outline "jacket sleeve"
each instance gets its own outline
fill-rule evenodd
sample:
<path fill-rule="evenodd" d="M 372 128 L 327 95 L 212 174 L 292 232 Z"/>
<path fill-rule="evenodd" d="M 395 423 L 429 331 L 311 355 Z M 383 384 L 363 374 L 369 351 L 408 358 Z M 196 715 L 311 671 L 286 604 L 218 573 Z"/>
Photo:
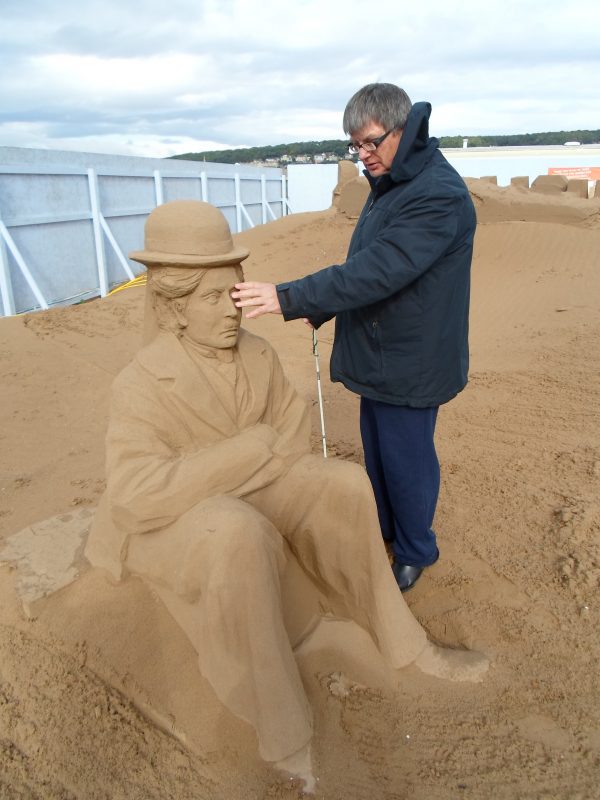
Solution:
<path fill-rule="evenodd" d="M 332 316 L 340 312 L 367 306 L 387 298 L 406 287 L 430 268 L 452 245 L 456 238 L 463 200 L 461 196 L 452 195 L 447 197 L 424 196 L 395 213 L 389 211 L 390 218 L 370 244 L 351 257 L 343 265 L 333 265 L 299 280 L 277 285 L 283 315 L 286 320 L 317 316 L 324 313 Z"/>
<path fill-rule="evenodd" d="M 273 448 L 274 453 L 279 454 L 289 466 L 300 457 L 310 451 L 310 416 L 307 404 L 299 395 L 285 375 L 276 352 L 269 347 L 269 357 L 271 361 L 271 387 L 268 406 L 264 419 L 278 434 L 278 439 Z"/>
<path fill-rule="evenodd" d="M 273 448 L 278 440 L 277 432 L 267 424 L 258 424 L 235 435 L 215 442 L 192 453 L 180 454 L 170 444 L 168 411 L 162 405 L 157 393 L 150 384 L 142 385 L 140 381 L 121 381 L 114 387 L 107 443 L 107 489 L 110 511 L 115 523 L 129 533 L 143 533 L 172 523 L 199 502 L 220 494 L 243 495 L 269 484 L 286 470 L 285 460 Z"/>

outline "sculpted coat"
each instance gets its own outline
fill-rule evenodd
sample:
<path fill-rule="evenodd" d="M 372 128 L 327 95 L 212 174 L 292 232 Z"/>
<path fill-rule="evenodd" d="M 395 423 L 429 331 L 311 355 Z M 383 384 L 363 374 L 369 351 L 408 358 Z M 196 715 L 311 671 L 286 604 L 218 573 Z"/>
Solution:
<path fill-rule="evenodd" d="M 302 455 L 310 451 L 310 422 L 307 407 L 286 379 L 276 353 L 266 341 L 240 329 L 236 359 L 247 380 L 248 390 L 242 398 L 225 384 L 215 387 L 215 371 L 207 367 L 203 372 L 192 361 L 175 334 L 163 332 L 139 352 L 113 383 L 109 428 L 107 436 L 107 488 L 91 532 L 86 553 L 92 562 L 109 570 L 116 577 L 122 577 L 129 535 L 166 527 L 199 502 L 218 495 L 244 496 L 271 483 Z M 278 434 L 275 440 L 269 434 L 268 425 Z"/>
<path fill-rule="evenodd" d="M 174 334 L 163 331 L 135 357 L 114 382 L 107 442 L 107 488 L 95 518 L 85 554 L 91 562 L 120 578 L 131 572 L 173 592 L 195 615 L 193 626 L 183 624 L 183 615 L 170 607 L 198 652 L 200 669 L 224 704 L 256 729 L 262 757 L 273 762 L 305 746 L 312 736 L 312 715 L 294 657 L 289 633 L 285 625 L 281 594 L 286 564 L 291 552 L 325 602 L 321 609 L 356 621 L 370 633 L 385 658 L 396 669 L 414 661 L 426 646 L 426 634 L 410 612 L 395 584 L 381 540 L 371 486 L 363 469 L 356 464 L 310 455 L 310 428 L 308 408 L 285 377 L 276 354 L 268 343 L 240 329 L 236 347 L 222 353 L 185 346 Z"/>

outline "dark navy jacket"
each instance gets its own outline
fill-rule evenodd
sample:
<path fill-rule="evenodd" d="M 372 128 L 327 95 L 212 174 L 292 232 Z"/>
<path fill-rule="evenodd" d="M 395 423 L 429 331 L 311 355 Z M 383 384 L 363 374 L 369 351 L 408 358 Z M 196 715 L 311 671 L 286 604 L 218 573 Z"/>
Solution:
<path fill-rule="evenodd" d="M 299 280 L 276 286 L 285 320 L 308 317 L 316 326 L 336 315 L 335 338 L 331 360 L 331 380 L 342 382 L 348 389 L 368 398 L 402 406 L 433 407 L 452 399 L 466 384 L 468 368 L 468 322 L 471 261 L 476 220 L 473 203 L 463 180 L 439 151 L 437 139 L 428 136 L 429 103 L 414 104 L 389 173 L 371 181 L 371 192 L 353 234 L 346 263 L 327 268 Z"/>

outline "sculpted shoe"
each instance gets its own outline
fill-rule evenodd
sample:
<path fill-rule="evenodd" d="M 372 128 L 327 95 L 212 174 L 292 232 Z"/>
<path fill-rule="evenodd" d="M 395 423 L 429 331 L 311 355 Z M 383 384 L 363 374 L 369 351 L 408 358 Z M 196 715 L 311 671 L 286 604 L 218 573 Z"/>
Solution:
<path fill-rule="evenodd" d="M 409 565 L 401 564 L 394 560 L 392 564 L 392 570 L 397 583 L 401 591 L 404 592 L 412 588 L 422 574 L 424 567 L 417 567 Z"/>

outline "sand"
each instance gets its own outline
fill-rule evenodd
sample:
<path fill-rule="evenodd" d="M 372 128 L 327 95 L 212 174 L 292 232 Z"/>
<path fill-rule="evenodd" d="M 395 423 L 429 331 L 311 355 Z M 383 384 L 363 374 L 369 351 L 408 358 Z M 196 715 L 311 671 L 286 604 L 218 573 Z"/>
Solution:
<path fill-rule="evenodd" d="M 525 190 L 469 181 L 479 218 L 473 274 L 470 384 L 464 392 L 440 411 L 437 439 L 444 480 L 435 524 L 442 556 L 405 599 L 435 642 L 483 650 L 493 663 L 482 684 L 453 684 L 424 676 L 411 666 L 391 679 L 376 658 L 371 644 L 358 628 L 322 630 L 322 648 L 298 656 L 315 715 L 314 760 L 319 782 L 316 797 L 329 800 L 490 798 L 595 798 L 600 780 L 600 640 L 597 634 L 600 606 L 600 206 L 596 200 L 531 195 Z M 138 578 L 117 584 L 79 561 L 79 578 L 24 612 L 15 590 L 20 571 L 10 562 L 0 567 L 0 798 L 72 798 L 244 800 L 297 797 L 299 786 L 281 779 L 260 761 L 252 729 L 226 712 L 199 674 L 192 648 L 160 602 Z M 98 302 L 0 320 L 1 382 L 0 535 L 4 540 L 31 524 L 69 511 L 75 514 L 93 508 L 104 488 L 104 439 L 110 383 L 140 345 L 144 290 L 130 289 Z M 337 211 L 295 215 L 235 237 L 251 250 L 245 273 L 251 279 L 286 280 L 342 259 L 354 222 Z M 312 399 L 314 452 L 319 452 L 318 412 L 310 333 L 304 325 L 269 316 L 244 325 L 273 343 L 297 389 Z M 326 379 L 323 386 L 330 454 L 360 462 L 357 398 Z M 329 325 L 319 331 L 322 371 L 325 376 L 333 329 Z"/>

